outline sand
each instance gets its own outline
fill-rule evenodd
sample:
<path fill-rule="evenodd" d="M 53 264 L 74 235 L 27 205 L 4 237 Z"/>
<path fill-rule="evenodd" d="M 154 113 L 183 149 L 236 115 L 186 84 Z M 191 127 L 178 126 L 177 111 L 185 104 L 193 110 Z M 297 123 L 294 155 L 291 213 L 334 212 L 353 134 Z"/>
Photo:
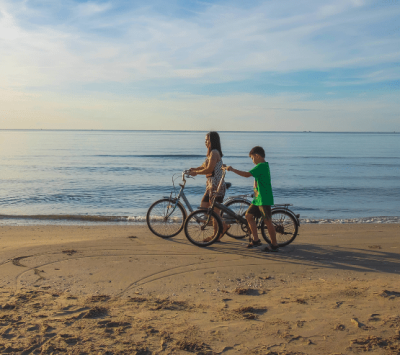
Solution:
<path fill-rule="evenodd" d="M 278 253 L 268 253 L 246 248 L 246 241 L 225 237 L 223 242 L 207 248 L 199 248 L 189 243 L 183 233 L 171 239 L 162 239 L 152 235 L 145 226 L 64 226 L 0 227 L 0 354 L 287 354 L 400 354 L 400 224 L 344 224 L 340 225 L 302 225 L 297 239 Z"/>

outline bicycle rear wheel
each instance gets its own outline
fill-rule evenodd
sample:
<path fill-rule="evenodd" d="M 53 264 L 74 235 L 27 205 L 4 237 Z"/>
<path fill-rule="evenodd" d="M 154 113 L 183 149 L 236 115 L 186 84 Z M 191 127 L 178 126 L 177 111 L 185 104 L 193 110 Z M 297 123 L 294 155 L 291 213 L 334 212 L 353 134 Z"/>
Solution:
<path fill-rule="evenodd" d="M 226 223 L 232 225 L 226 233 L 229 236 L 236 239 L 241 239 L 246 237 L 246 233 L 241 229 L 241 223 L 239 223 L 231 217 L 222 211 L 221 214 L 222 218 L 224 219 Z M 235 199 L 224 204 L 236 214 L 240 216 L 244 217 L 247 210 L 250 205 L 250 202 L 244 199 Z"/>
<path fill-rule="evenodd" d="M 296 238 L 298 231 L 298 227 L 297 222 L 293 216 L 288 212 L 282 209 L 272 210 L 272 222 L 274 226 L 276 233 L 277 244 L 281 247 L 285 246 L 289 244 Z M 261 224 L 261 232 L 264 239 L 268 244 L 272 244 L 270 238 L 266 225 L 265 227 L 264 220 Z"/>
<path fill-rule="evenodd" d="M 156 201 L 152 204 L 149 209 L 146 216 L 146 221 L 148 226 L 152 233 L 158 236 L 163 238 L 167 238 L 172 237 L 178 234 L 182 231 L 186 217 L 186 212 L 179 202 L 175 207 L 175 202 L 167 198 Z"/>
<path fill-rule="evenodd" d="M 209 210 L 201 209 L 202 210 L 197 210 L 191 213 L 187 218 L 184 225 L 185 234 L 188 240 L 192 243 L 197 246 L 203 247 L 208 246 L 214 243 L 219 237 L 222 232 L 223 228 L 222 221 L 218 214 L 213 211 Z M 214 223 L 209 223 L 211 221 Z"/>

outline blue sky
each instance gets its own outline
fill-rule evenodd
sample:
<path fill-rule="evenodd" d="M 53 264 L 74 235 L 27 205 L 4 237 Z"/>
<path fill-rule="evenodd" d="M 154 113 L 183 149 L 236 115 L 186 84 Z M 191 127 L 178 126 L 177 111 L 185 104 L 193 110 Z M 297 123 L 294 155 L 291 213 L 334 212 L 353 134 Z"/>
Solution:
<path fill-rule="evenodd" d="M 398 0 L 256 1 L 38 1 L 0 0 L 0 128 L 107 129 L 269 130 L 356 131 L 400 131 L 400 4 Z"/>

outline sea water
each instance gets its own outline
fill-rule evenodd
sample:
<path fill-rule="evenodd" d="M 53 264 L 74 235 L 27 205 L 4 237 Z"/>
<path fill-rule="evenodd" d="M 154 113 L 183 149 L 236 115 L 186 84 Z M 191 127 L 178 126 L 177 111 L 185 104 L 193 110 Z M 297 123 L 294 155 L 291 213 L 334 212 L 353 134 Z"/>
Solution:
<path fill-rule="evenodd" d="M 73 223 L 139 223 L 144 221 L 147 209 L 156 200 L 179 190 L 180 174 L 184 169 L 200 166 L 205 159 L 206 151 L 204 140 L 206 132 L 192 131 L 75 131 L 53 130 L 0 130 L 0 224 L 7 225 Z M 400 134 L 393 133 L 253 132 L 220 132 L 224 163 L 238 169 L 248 171 L 254 166 L 247 154 L 254 145 L 263 146 L 270 166 L 275 203 L 290 203 L 294 212 L 300 214 L 303 222 L 327 222 L 332 223 L 355 222 L 400 222 Z M 252 193 L 253 178 L 242 178 L 229 171 L 225 180 L 233 183 L 226 196 Z M 203 175 L 187 181 L 185 192 L 193 207 L 198 207 L 205 188 L 205 179 Z M 174 192 L 172 180 L 174 173 L 176 178 Z"/>

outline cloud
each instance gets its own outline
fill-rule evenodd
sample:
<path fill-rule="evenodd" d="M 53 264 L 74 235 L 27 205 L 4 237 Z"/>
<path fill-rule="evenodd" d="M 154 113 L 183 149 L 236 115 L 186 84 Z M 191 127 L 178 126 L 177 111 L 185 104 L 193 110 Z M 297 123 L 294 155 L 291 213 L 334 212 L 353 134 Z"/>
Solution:
<path fill-rule="evenodd" d="M 385 93 L 373 93 L 368 85 L 391 83 L 400 78 L 400 41 L 398 21 L 400 8 L 391 3 L 372 0 L 329 0 L 322 3 L 318 0 L 294 1 L 205 2 L 151 1 L 144 3 L 119 1 L 99 2 L 78 2 L 71 0 L 56 2 L 41 2 L 0 0 L 0 119 L 5 118 L 0 127 L 17 128 L 194 129 L 216 128 L 244 130 L 269 122 L 265 130 L 369 130 L 385 128 L 398 130 L 393 123 L 399 115 L 398 85 L 388 85 Z M 373 117 L 384 117 L 379 125 L 373 122 Z M 349 95 L 347 100 L 338 98 Z"/>
<path fill-rule="evenodd" d="M 111 3 L 98 4 L 94 2 L 89 1 L 87 2 L 78 4 L 75 9 L 76 16 L 87 17 L 99 14 L 111 9 L 112 7 Z"/>
<path fill-rule="evenodd" d="M 399 39 L 384 35 L 377 39 L 365 36 L 365 30 L 386 21 L 395 21 L 400 12 L 397 8 L 371 9 L 363 1 L 335 0 L 322 5 L 317 1 L 308 1 L 301 5 L 295 2 L 279 5 L 267 2 L 242 8 L 234 5 L 211 4 L 191 17 L 166 16 L 155 11 L 150 5 L 142 8 L 129 8 L 118 11 L 111 4 L 90 2 L 77 4 L 67 1 L 69 7 L 65 13 L 70 15 L 60 23 L 46 22 L 29 27 L 21 22 L 22 15 L 9 3 L 2 2 L 0 25 L 2 55 L 0 63 L 5 68 L 7 82 L 22 85 L 39 85 L 88 82 L 129 82 L 152 79 L 179 78 L 191 78 L 203 83 L 224 82 L 241 79 L 258 72 L 287 72 L 305 70 L 326 70 L 339 67 L 368 66 L 386 62 L 399 61 Z M 23 74 L 25 80 L 14 80 L 25 67 L 33 71 L 32 76 Z"/>
<path fill-rule="evenodd" d="M 318 9 L 317 12 L 317 16 L 320 17 L 324 18 L 329 17 L 340 14 L 349 9 L 356 7 L 360 7 L 365 5 L 365 1 L 359 0 L 350 0 L 352 1 L 344 0 L 337 0 L 336 2 L 321 5 Z"/>
<path fill-rule="evenodd" d="M 355 86 L 361 86 L 371 84 L 376 84 L 396 82 L 400 81 L 400 72 L 398 68 L 394 67 L 389 67 L 387 68 L 383 68 L 376 70 L 371 70 L 366 73 L 359 74 L 351 80 L 341 81 L 340 78 L 337 80 L 333 80 L 325 82 L 325 87 L 332 87 Z"/>

